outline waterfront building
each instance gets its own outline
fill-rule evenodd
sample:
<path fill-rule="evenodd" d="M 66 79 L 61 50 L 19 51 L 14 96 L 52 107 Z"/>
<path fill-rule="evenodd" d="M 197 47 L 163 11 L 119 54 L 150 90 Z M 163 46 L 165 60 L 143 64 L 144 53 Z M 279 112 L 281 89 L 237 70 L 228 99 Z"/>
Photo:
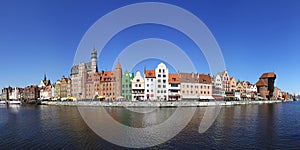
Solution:
<path fill-rule="evenodd" d="M 91 54 L 92 55 L 91 60 L 91 62 L 83 63 L 77 64 L 79 65 L 74 65 L 71 69 L 71 74 L 70 72 L 71 78 L 71 82 L 72 80 L 71 87 L 71 92 L 73 96 L 77 99 L 86 99 L 87 96 L 86 95 L 87 78 L 89 73 L 93 73 L 97 72 L 97 51 L 94 49 Z"/>
<path fill-rule="evenodd" d="M 167 75 L 170 77 L 168 77 L 169 83 L 168 88 L 169 100 L 181 100 L 180 86 L 180 82 L 178 74 L 171 74 Z"/>
<path fill-rule="evenodd" d="M 141 75 L 140 71 L 137 71 L 135 76 L 132 80 L 132 101 L 139 100 L 144 100 L 145 88 L 145 83 L 143 77 Z"/>
<path fill-rule="evenodd" d="M 212 94 L 215 99 L 223 99 L 225 95 L 225 91 L 223 89 L 222 80 L 220 75 L 218 74 L 212 77 L 212 81 L 213 89 Z"/>
<path fill-rule="evenodd" d="M 86 63 L 82 63 L 74 66 L 71 69 L 71 90 L 72 96 L 73 96 L 77 99 L 83 100 L 84 99 L 92 99 L 96 97 L 98 95 L 105 97 L 106 99 L 115 100 L 121 97 L 122 93 L 122 70 L 120 62 L 118 60 L 115 70 L 109 71 L 104 71 L 98 72 L 97 61 L 97 51 L 94 49 L 91 54 L 91 62 Z"/>
<path fill-rule="evenodd" d="M 4 88 L 3 87 L 2 92 L 1 99 L 4 100 L 9 100 L 9 96 L 12 91 L 12 87 L 8 86 L 10 87 Z"/>
<path fill-rule="evenodd" d="M 71 96 L 71 79 L 69 78 L 64 77 L 66 76 L 62 76 L 61 80 L 57 80 L 57 82 L 53 85 L 54 87 L 54 97 L 53 97 L 56 101 L 56 99 L 65 100 L 69 97 Z M 51 90 L 52 92 L 52 88 L 50 89 L 49 87 L 49 91 Z"/>
<path fill-rule="evenodd" d="M 39 97 L 40 95 L 39 99 L 51 99 L 52 97 L 52 87 L 51 82 L 49 79 L 48 81 L 45 73 L 44 78 L 44 79 L 40 81 L 40 83 L 38 87 L 39 87 L 39 93 L 40 91 Z"/>
<path fill-rule="evenodd" d="M 169 72 L 168 69 L 164 63 L 160 63 L 155 70 L 156 80 L 155 91 L 155 95 L 157 100 L 168 100 L 168 84 L 169 86 L 168 80 L 168 76 Z"/>
<path fill-rule="evenodd" d="M 54 92 L 53 96 L 53 100 L 61 100 L 61 94 L 60 96 L 61 91 L 60 93 L 61 87 L 61 82 L 62 81 L 58 80 L 54 83 L 56 84 L 53 84 L 54 89 L 53 93 Z"/>
<path fill-rule="evenodd" d="M 222 72 L 221 71 L 220 75 L 222 82 L 222 87 L 223 91 L 227 92 L 230 91 L 230 78 L 227 70 L 226 70 Z"/>
<path fill-rule="evenodd" d="M 276 100 L 281 100 L 282 98 L 282 93 L 280 88 L 276 87 L 275 88 L 275 95 L 274 93 L 275 97 Z"/>
<path fill-rule="evenodd" d="M 100 86 L 98 90 L 99 95 L 105 97 L 105 99 L 114 100 L 118 100 L 122 99 L 122 70 L 121 65 L 119 60 L 116 65 L 115 70 L 111 71 L 103 71 L 98 73 L 100 81 Z"/>
<path fill-rule="evenodd" d="M 178 72 L 178 74 L 181 86 L 180 85 L 181 89 L 180 89 L 182 100 L 195 100 L 200 98 L 199 88 L 200 86 L 199 79 L 199 75 L 195 73 L 188 73 Z"/>
<path fill-rule="evenodd" d="M 231 77 L 230 80 L 230 91 L 232 92 L 236 91 L 236 85 L 237 85 L 236 81 L 234 77 Z"/>
<path fill-rule="evenodd" d="M 71 96 L 71 79 L 64 76 L 63 75 L 60 81 L 60 87 L 61 85 L 60 92 L 60 97 L 65 98 L 67 98 Z"/>
<path fill-rule="evenodd" d="M 39 93 L 40 95 L 39 87 L 36 85 L 29 85 L 31 86 L 27 86 L 24 88 L 23 97 L 24 100 L 36 100 L 40 97 Z"/>
<path fill-rule="evenodd" d="M 9 100 L 21 100 L 22 98 L 22 94 L 24 89 L 22 88 L 14 87 L 16 88 L 12 88 L 11 92 L 9 94 Z"/>
<path fill-rule="evenodd" d="M 262 98 L 268 100 L 275 99 L 274 91 L 275 89 L 274 85 L 276 77 L 276 74 L 273 72 L 268 72 L 270 73 L 265 73 L 261 76 L 256 84 L 257 88 L 259 93 Z"/>
<path fill-rule="evenodd" d="M 156 77 L 155 70 L 146 70 L 145 68 L 144 72 L 145 84 L 145 100 L 155 100 L 156 98 L 155 92 L 156 90 L 155 91 L 156 85 Z"/>
<path fill-rule="evenodd" d="M 40 81 L 40 83 L 38 87 L 41 88 L 45 87 L 49 85 L 51 85 L 51 83 L 49 79 L 48 81 L 45 73 L 44 78 L 44 79 Z"/>
<path fill-rule="evenodd" d="M 199 74 L 199 87 L 195 86 L 197 87 L 195 87 L 196 89 L 199 88 L 199 92 L 197 93 L 200 93 L 200 99 L 207 99 L 205 100 L 211 99 L 215 99 L 212 96 L 212 91 L 213 87 L 212 89 L 213 85 L 212 87 L 211 76 L 208 74 Z"/>
<path fill-rule="evenodd" d="M 126 100 L 132 100 L 132 79 L 134 78 L 134 74 L 129 72 L 130 71 L 125 71 L 122 77 L 122 97 Z"/>

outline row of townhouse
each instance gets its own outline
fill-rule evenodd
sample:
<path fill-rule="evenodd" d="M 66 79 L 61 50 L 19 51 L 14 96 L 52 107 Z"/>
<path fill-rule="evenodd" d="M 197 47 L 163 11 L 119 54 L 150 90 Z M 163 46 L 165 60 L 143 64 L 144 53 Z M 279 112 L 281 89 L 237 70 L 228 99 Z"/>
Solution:
<path fill-rule="evenodd" d="M 131 91 L 131 99 L 125 98 L 129 91 L 123 89 L 122 92 L 123 97 L 127 100 L 157 100 L 161 101 L 168 100 L 184 100 L 191 99 L 195 100 L 200 99 L 213 99 L 212 94 L 212 87 L 210 75 L 191 73 L 185 73 L 179 72 L 176 74 L 170 74 L 168 69 L 164 63 L 160 63 L 154 70 L 149 70 L 145 69 L 142 77 L 141 71 L 137 71 L 135 76 L 125 80 L 131 82 L 131 88 L 130 86 Z M 130 85 L 126 84 L 129 82 L 123 82 L 122 88 Z M 124 79 L 129 74 L 125 73 L 123 76 Z"/>

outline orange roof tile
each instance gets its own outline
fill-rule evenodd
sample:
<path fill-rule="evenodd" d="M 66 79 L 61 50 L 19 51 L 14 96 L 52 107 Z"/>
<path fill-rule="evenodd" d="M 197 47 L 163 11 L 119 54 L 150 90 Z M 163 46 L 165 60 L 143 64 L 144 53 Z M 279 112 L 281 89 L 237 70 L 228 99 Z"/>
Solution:
<path fill-rule="evenodd" d="M 256 86 L 268 86 L 266 82 L 262 79 L 260 79 L 256 84 Z"/>
<path fill-rule="evenodd" d="M 264 79 L 265 78 L 276 78 L 276 74 L 274 72 L 270 72 L 268 73 L 264 73 L 260 78 Z"/>
<path fill-rule="evenodd" d="M 145 78 L 155 78 L 156 77 L 155 74 L 155 70 L 145 70 Z"/>
<path fill-rule="evenodd" d="M 199 83 L 211 83 L 211 79 L 210 75 L 203 74 L 199 74 Z"/>
<path fill-rule="evenodd" d="M 169 77 L 168 81 L 169 79 L 169 83 L 174 84 L 179 84 L 180 82 L 178 74 L 170 74 L 168 75 Z"/>

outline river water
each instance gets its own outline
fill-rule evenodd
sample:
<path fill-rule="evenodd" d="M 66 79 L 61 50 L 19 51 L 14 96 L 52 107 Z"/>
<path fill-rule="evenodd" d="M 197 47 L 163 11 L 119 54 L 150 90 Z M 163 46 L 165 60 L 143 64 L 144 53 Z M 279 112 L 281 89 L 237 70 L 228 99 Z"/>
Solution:
<path fill-rule="evenodd" d="M 300 149 L 300 101 L 295 102 L 291 102 L 272 104 L 250 105 L 228 106 L 222 108 L 217 118 L 210 128 L 205 132 L 200 134 L 198 131 L 200 123 L 205 112 L 205 108 L 197 108 L 195 113 L 192 119 L 189 123 L 180 133 L 170 140 L 162 144 L 149 148 L 152 149 Z M 0 149 L 120 149 L 125 148 L 113 144 L 100 137 L 90 129 L 82 118 L 77 107 L 61 106 L 48 106 L 44 105 L 38 106 L 17 106 L 13 105 L 9 106 L 4 105 L 0 105 Z M 118 108 L 105 108 L 108 113 L 117 121 L 125 125 L 141 128 L 161 123 L 169 117 L 175 112 L 176 108 L 157 108 L 156 113 L 144 114 L 134 112 L 124 108 Z"/>

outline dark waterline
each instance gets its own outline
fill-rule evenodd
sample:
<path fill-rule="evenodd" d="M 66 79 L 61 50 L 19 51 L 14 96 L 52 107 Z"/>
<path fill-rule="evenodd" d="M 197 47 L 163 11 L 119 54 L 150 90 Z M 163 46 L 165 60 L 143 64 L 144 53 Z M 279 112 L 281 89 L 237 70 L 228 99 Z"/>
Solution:
<path fill-rule="evenodd" d="M 295 149 L 300 148 L 300 133 L 298 129 L 300 122 L 298 118 L 300 114 L 300 101 L 274 104 L 250 105 L 246 105 L 223 107 L 217 119 L 208 131 L 202 134 L 198 133 L 199 125 L 206 108 L 198 108 L 193 118 L 186 128 L 179 134 L 167 142 L 150 149 L 247 149 Z M 76 107 L 60 106 L 12 106 L 0 105 L 0 149 L 117 149 L 122 148 L 104 140 L 94 133 L 85 123 L 82 119 Z M 146 115 L 135 113 L 123 108 L 106 108 L 113 118 L 121 123 L 135 127 L 144 127 L 161 123 L 174 112 L 177 108 L 160 108 L 156 110 L 158 115 L 153 115 L 153 113 Z"/>

